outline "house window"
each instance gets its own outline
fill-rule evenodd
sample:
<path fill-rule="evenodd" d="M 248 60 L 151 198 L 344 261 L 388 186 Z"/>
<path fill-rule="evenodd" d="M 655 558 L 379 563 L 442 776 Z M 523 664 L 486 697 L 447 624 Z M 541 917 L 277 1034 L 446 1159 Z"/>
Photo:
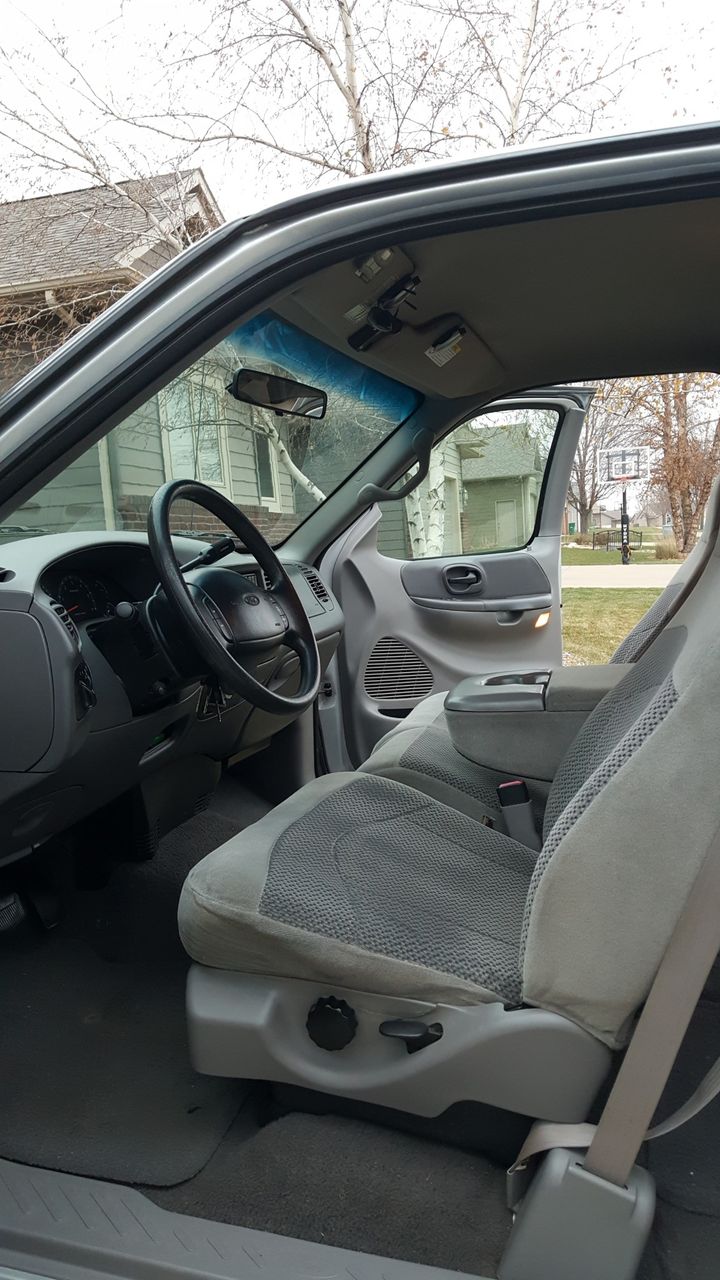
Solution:
<path fill-rule="evenodd" d="M 256 431 L 254 435 L 258 491 L 261 505 L 270 509 L 279 509 L 280 501 L 280 491 L 276 452 L 267 436 Z"/>
<path fill-rule="evenodd" d="M 223 444 L 223 421 L 219 396 L 215 390 L 187 381 L 179 380 L 169 386 L 164 397 L 169 469 L 173 478 L 195 479 L 222 489 L 227 488 L 227 480 Z"/>

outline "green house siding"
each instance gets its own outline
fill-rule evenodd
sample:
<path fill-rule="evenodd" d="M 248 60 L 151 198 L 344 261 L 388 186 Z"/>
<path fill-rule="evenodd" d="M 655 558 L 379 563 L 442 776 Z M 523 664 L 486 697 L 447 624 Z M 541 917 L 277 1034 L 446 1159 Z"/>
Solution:
<path fill-rule="evenodd" d="M 45 486 L 40 495 L 30 500 L 14 513 L 12 524 L 43 532 L 53 532 L 73 525 L 79 530 L 101 528 L 105 526 L 99 451 L 95 445 Z"/>
<path fill-rule="evenodd" d="M 463 517 L 463 551 L 468 552 L 499 549 L 522 545 L 528 541 L 534 528 L 536 503 L 541 477 L 535 476 L 467 481 L 465 485 L 466 499 Z M 504 522 L 501 504 L 510 504 L 514 512 L 515 539 L 508 537 L 508 523 Z"/>

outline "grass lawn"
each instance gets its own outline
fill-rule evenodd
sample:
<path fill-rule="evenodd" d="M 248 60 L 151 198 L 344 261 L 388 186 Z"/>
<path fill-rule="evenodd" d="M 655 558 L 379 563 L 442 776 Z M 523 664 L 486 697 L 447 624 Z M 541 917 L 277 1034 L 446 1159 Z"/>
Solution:
<path fill-rule="evenodd" d="M 621 641 L 631 630 L 660 594 L 659 590 L 643 589 L 604 589 L 577 588 L 563 590 L 563 649 L 570 659 L 580 664 L 602 664 L 607 662 Z"/>
<path fill-rule="evenodd" d="M 562 565 L 591 565 L 614 564 L 620 562 L 620 549 L 608 551 L 600 550 L 594 550 L 590 547 L 562 547 Z M 656 561 L 654 548 L 636 551 L 631 556 L 631 563 L 677 563 L 681 561 Z"/>

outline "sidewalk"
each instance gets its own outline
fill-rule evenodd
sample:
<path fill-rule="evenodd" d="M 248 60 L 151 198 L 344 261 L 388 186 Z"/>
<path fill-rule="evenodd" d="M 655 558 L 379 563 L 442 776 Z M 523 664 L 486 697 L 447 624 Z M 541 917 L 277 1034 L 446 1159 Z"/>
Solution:
<path fill-rule="evenodd" d="M 665 564 L 661 562 L 656 564 L 641 564 L 624 566 L 620 563 L 608 565 L 583 565 L 563 566 L 561 579 L 563 588 L 645 588 L 662 590 L 669 582 L 678 568 L 678 564 Z"/>

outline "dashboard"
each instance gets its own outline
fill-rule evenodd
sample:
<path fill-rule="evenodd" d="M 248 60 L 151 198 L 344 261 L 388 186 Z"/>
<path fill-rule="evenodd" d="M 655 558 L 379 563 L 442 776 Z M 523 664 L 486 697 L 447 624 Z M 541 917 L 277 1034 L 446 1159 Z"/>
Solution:
<path fill-rule="evenodd" d="M 201 676 L 168 678 L 168 660 L 145 627 L 132 623 L 159 585 L 146 536 L 140 533 L 74 533 L 41 536 L 0 546 L 0 697 L 9 731 L 0 737 L 0 863 L 19 856 L 121 797 L 132 796 L 132 804 L 121 804 L 117 828 L 125 830 L 127 813 L 139 814 L 142 840 L 163 832 L 196 810 L 218 778 L 221 762 L 247 756 L 262 748 L 295 718 L 269 715 Z M 339 642 L 344 622 L 339 604 L 312 566 L 286 562 L 285 567 L 310 619 L 324 671 Z M 298 664 L 293 652 L 283 647 L 257 662 L 256 678 L 286 693 L 296 692 Z M 262 571 L 246 554 L 234 553 L 222 562 L 262 585 Z M 193 559 L 209 545 L 193 538 L 175 537 L 174 543 L 179 563 Z"/>

